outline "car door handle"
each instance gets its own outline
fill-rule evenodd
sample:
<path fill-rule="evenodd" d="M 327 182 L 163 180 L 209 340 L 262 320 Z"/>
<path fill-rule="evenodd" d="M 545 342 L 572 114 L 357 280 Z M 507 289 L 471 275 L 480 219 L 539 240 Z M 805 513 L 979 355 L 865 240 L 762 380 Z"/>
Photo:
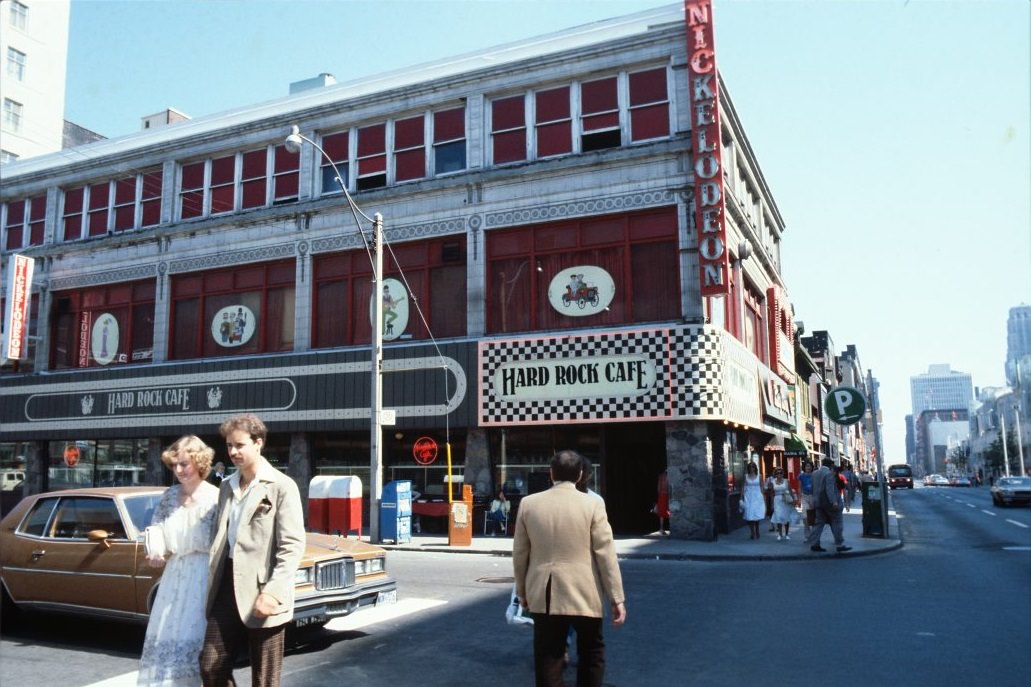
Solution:
<path fill-rule="evenodd" d="M 45 555 L 46 551 L 41 549 L 38 549 L 33 551 L 31 555 L 33 562 L 36 562 Z"/>

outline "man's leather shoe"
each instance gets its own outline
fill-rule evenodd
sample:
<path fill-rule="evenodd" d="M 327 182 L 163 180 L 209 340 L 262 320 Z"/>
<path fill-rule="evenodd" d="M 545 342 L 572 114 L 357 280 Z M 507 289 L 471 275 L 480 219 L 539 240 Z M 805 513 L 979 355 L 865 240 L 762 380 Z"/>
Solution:
<path fill-rule="evenodd" d="M 852 550 L 852 547 L 843 545 L 842 546 L 838 546 L 836 547 L 836 551 L 840 553 L 846 552 Z"/>
<path fill-rule="evenodd" d="M 810 550 L 814 552 L 823 552 L 827 551 L 823 547 L 818 545 L 810 546 Z"/>

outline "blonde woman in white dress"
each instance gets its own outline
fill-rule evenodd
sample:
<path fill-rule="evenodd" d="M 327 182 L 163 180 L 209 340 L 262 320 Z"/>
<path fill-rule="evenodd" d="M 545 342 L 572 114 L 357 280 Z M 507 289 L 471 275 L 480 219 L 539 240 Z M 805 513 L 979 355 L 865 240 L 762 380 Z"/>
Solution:
<path fill-rule="evenodd" d="M 148 553 L 147 562 L 153 567 L 164 569 L 147 627 L 138 676 L 138 685 L 149 687 L 195 687 L 201 683 L 199 658 L 206 629 L 205 604 L 207 591 L 208 555 L 219 490 L 207 481 L 214 451 L 196 436 L 183 436 L 162 453 L 162 460 L 175 474 L 178 483 L 167 489 L 155 510 L 148 534 L 148 542 L 164 542 L 164 552 Z"/>

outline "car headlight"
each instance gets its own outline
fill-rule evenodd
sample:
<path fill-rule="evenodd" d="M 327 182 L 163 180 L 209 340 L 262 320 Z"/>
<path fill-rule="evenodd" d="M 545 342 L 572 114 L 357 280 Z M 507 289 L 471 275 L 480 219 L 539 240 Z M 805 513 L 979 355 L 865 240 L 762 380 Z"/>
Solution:
<path fill-rule="evenodd" d="M 313 568 L 309 567 L 304 567 L 297 570 L 295 574 L 295 585 L 302 585 L 311 584 L 313 580 Z"/>
<path fill-rule="evenodd" d="M 368 561 L 369 567 L 369 572 L 383 572 L 385 568 L 385 560 L 382 558 L 376 558 Z"/>

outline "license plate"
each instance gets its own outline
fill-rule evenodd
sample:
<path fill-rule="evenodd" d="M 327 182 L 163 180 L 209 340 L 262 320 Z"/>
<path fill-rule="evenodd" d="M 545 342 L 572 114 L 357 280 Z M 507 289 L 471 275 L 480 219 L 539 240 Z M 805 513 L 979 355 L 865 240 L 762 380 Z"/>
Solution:
<path fill-rule="evenodd" d="M 376 605 L 397 603 L 397 594 L 396 589 L 391 591 L 379 592 L 377 595 Z"/>
<path fill-rule="evenodd" d="M 324 616 L 317 615 L 313 616 L 309 616 L 301 618 L 297 618 L 293 621 L 296 627 L 304 627 L 308 625 L 323 623 L 327 622 L 329 620 Z"/>

